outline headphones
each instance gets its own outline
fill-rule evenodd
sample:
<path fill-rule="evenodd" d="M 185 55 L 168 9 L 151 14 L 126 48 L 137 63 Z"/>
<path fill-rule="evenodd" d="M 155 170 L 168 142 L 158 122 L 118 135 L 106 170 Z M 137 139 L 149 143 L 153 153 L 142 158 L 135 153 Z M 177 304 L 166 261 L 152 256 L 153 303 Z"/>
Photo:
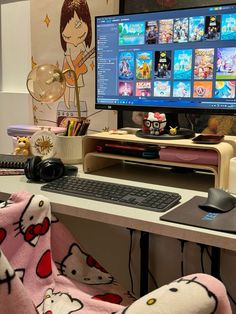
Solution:
<path fill-rule="evenodd" d="M 78 171 L 78 167 L 72 166 L 64 165 L 60 158 L 50 158 L 42 160 L 42 158 L 38 156 L 34 156 L 27 159 L 25 163 L 24 170 L 25 175 L 29 180 L 34 181 L 43 181 L 48 182 L 59 178 L 65 175 L 76 175 Z"/>

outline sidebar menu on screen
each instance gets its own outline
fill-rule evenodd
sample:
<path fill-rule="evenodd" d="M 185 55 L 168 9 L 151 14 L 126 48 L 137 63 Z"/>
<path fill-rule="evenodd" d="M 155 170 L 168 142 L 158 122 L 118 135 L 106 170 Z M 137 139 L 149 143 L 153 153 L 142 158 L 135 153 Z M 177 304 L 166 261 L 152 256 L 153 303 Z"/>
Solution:
<path fill-rule="evenodd" d="M 118 30 L 117 23 L 109 23 L 105 22 L 107 23 L 102 23 L 97 25 L 97 61 L 98 59 L 97 66 L 97 97 L 101 96 L 112 95 L 116 95 L 117 93 L 118 61 L 117 49 L 118 45 Z"/>

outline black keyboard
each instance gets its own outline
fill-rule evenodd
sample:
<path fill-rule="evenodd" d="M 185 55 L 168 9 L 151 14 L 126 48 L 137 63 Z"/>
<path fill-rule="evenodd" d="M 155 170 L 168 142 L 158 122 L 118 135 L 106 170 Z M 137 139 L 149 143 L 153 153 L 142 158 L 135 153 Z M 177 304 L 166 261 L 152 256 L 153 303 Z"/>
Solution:
<path fill-rule="evenodd" d="M 159 212 L 163 212 L 169 209 L 178 203 L 181 197 L 178 193 L 167 192 L 153 189 L 143 188 L 120 184 L 106 182 L 102 181 L 87 179 L 71 176 L 65 176 L 50 182 L 42 186 L 41 189 L 45 191 L 53 192 L 88 199 L 105 202 L 121 205 L 134 207 Z"/>

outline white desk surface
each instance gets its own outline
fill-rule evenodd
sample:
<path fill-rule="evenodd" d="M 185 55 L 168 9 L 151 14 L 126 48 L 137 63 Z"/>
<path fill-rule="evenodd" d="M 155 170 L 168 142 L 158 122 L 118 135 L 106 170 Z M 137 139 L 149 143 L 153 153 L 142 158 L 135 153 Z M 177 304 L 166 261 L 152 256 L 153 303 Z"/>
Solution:
<path fill-rule="evenodd" d="M 159 213 L 130 207 L 122 206 L 90 200 L 43 191 L 39 190 L 42 184 L 38 183 L 28 183 L 26 177 L 21 175 L 15 176 L 0 176 L 0 200 L 6 200 L 13 192 L 27 191 L 33 194 L 42 194 L 47 197 L 51 202 L 53 212 L 105 223 L 123 227 L 127 227 L 169 237 L 176 238 L 218 247 L 231 250 L 236 251 L 236 234 L 225 233 L 179 224 L 162 221 L 158 218 L 164 213 Z M 132 177 L 132 172 L 125 169 L 118 171 L 122 179 L 115 178 L 104 172 L 106 176 L 101 176 L 102 173 L 90 174 L 83 174 L 80 166 L 79 168 L 79 175 L 86 178 L 133 185 L 138 186 L 176 192 L 182 196 L 181 203 L 185 202 L 197 195 L 202 196 L 207 196 L 207 192 L 197 190 L 199 189 L 192 190 L 188 188 L 182 188 L 174 187 L 174 183 L 172 187 L 150 183 L 144 183 L 147 181 L 142 179 L 141 174 L 134 171 L 133 177 L 135 181 L 131 181 Z M 147 178 L 147 171 L 149 171 L 148 176 L 151 182 L 156 179 L 155 171 L 150 170 L 144 170 Z M 190 182 L 186 174 L 186 183 L 188 187 L 194 186 L 194 182 Z M 125 173 L 129 180 L 124 180 Z M 151 179 L 151 173 L 155 176 Z M 114 171 L 112 173 L 118 173 Z"/>

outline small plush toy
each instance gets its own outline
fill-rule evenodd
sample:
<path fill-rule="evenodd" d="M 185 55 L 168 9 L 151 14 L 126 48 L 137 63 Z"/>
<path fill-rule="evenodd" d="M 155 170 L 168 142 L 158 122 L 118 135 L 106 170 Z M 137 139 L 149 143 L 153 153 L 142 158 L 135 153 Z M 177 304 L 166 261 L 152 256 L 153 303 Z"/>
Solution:
<path fill-rule="evenodd" d="M 154 112 L 149 112 L 144 114 L 143 125 L 143 131 L 144 133 L 148 133 L 152 135 L 157 135 L 162 134 L 164 133 L 164 129 L 166 125 L 167 121 L 166 122 L 166 117 L 164 113 Z"/>
<path fill-rule="evenodd" d="M 17 137 L 17 141 L 15 151 L 15 155 L 22 155 L 26 156 L 30 155 L 30 138 L 28 137 Z"/>
<path fill-rule="evenodd" d="M 170 135 L 176 135 L 177 133 L 177 131 L 178 127 L 175 127 L 169 126 L 170 129 L 169 132 Z"/>
<path fill-rule="evenodd" d="M 234 116 L 221 116 L 223 115 L 215 116 L 213 115 L 209 117 L 209 118 L 207 127 L 202 131 L 202 133 L 209 134 L 218 134 L 231 135 L 235 135 L 236 133 L 236 120 Z"/>

